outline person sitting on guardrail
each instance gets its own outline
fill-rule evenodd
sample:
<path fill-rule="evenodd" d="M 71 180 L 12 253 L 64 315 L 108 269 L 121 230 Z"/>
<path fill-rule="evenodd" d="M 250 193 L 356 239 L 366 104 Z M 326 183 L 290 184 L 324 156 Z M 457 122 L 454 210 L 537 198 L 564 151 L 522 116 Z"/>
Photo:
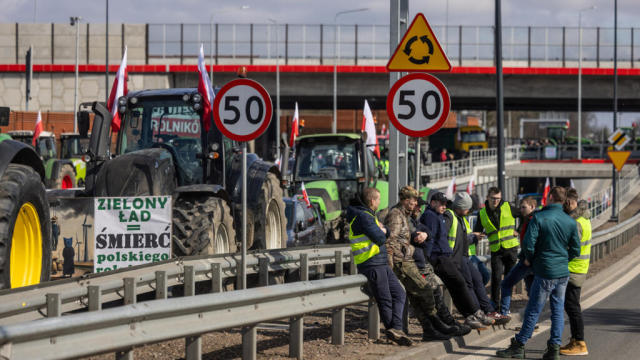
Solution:
<path fill-rule="evenodd" d="M 414 248 L 411 244 L 411 237 L 410 218 L 416 204 L 413 200 L 418 198 L 418 191 L 410 186 L 404 186 L 399 193 L 399 203 L 392 207 L 385 219 L 384 223 L 390 233 L 386 246 L 389 253 L 389 260 L 394 272 L 404 286 L 415 314 L 423 329 L 423 341 L 442 340 L 447 340 L 453 336 L 463 335 L 457 327 L 447 325 L 438 317 L 432 289 L 422 276 L 413 259 Z M 427 234 L 423 232 L 417 232 L 416 242 L 424 242 L 427 238 Z"/>
<path fill-rule="evenodd" d="M 425 250 L 428 259 L 433 266 L 437 275 L 443 282 L 449 291 L 454 304 L 466 319 L 466 324 L 473 329 L 483 328 L 488 325 L 493 325 L 495 320 L 486 315 L 473 300 L 468 291 L 464 277 L 460 272 L 456 263 L 451 257 L 453 253 L 448 243 L 448 236 L 449 228 L 443 215 L 446 208 L 447 198 L 443 193 L 438 192 L 431 196 L 430 203 L 418 222 L 424 225 L 428 235 L 428 241 Z"/>
<path fill-rule="evenodd" d="M 369 287 L 378 305 L 379 313 L 386 330 L 386 334 L 389 339 L 401 345 L 409 346 L 413 344 L 412 340 L 402 331 L 402 316 L 406 297 L 405 292 L 396 276 L 388 264 L 388 255 L 385 244 L 389 235 L 386 227 L 379 222 L 375 214 L 380 204 L 380 192 L 375 188 L 365 188 L 362 194 L 362 199 L 355 199 L 347 209 L 346 219 L 349 224 L 349 239 L 352 256 L 359 272 L 367 278 Z"/>
<path fill-rule="evenodd" d="M 515 230 L 515 217 L 519 215 L 518 209 L 512 206 L 502 198 L 502 191 L 496 187 L 490 187 L 488 191 L 487 199 L 484 208 L 479 211 L 478 218 L 473 230 L 477 233 L 483 232 L 487 234 L 491 253 L 491 300 L 497 305 L 500 300 L 500 283 L 504 275 L 506 275 L 516 263 L 519 242 Z"/>
<path fill-rule="evenodd" d="M 418 222 L 421 214 L 420 208 L 428 204 L 421 198 L 417 199 L 411 199 L 411 204 L 414 208 L 414 210 L 409 218 L 409 224 L 411 231 L 411 243 L 414 247 L 413 259 L 420 273 L 427 283 L 431 288 L 433 295 L 438 317 L 446 324 L 450 326 L 454 326 L 458 327 L 459 331 L 455 336 L 464 336 L 470 332 L 471 328 L 464 324 L 457 322 L 451 313 L 444 300 L 444 295 L 440 285 L 442 282 L 435 273 L 433 266 L 426 260 L 425 251 L 427 241 L 421 239 L 420 233 L 427 233 L 429 230 L 423 225 Z"/>
<path fill-rule="evenodd" d="M 581 289 L 586 279 L 590 260 L 591 238 L 591 224 L 589 218 L 589 211 L 587 202 L 583 200 L 578 201 L 578 194 L 576 190 L 572 188 L 567 191 L 567 199 L 565 203 L 565 210 L 572 218 L 576 220 L 578 233 L 580 237 L 580 256 L 569 261 L 569 280 L 566 291 L 564 308 L 569 318 L 571 337 L 570 343 L 560 348 L 560 354 L 565 355 L 588 355 L 588 351 L 584 335 L 584 326 L 580 302 Z"/>
<path fill-rule="evenodd" d="M 518 255 L 519 260 L 504 278 L 501 284 L 501 291 L 500 312 L 504 315 L 510 315 L 510 306 L 513 287 L 520 281 L 524 279 L 527 292 L 529 294 L 531 285 L 533 281 L 533 271 L 531 267 L 524 264 L 524 255 L 522 251 Z M 523 239 L 529 222 L 537 209 L 537 202 L 533 196 L 527 196 L 520 202 L 520 212 L 521 216 L 520 221 L 519 235 L 520 239 Z"/>
<path fill-rule="evenodd" d="M 455 196 L 451 209 L 447 209 L 444 215 L 449 225 L 448 242 L 453 252 L 451 257 L 458 266 L 459 270 L 465 279 L 467 288 L 470 295 L 473 300 L 486 315 L 494 319 L 496 325 L 504 325 L 510 321 L 510 317 L 498 313 L 495 309 L 488 297 L 482 279 L 481 275 L 477 268 L 471 264 L 469 257 L 469 248 L 471 244 L 477 236 L 471 232 L 470 226 L 466 216 L 472 206 L 472 200 L 469 194 L 465 192 L 458 192 Z"/>
<path fill-rule="evenodd" d="M 576 221 L 564 212 L 562 206 L 566 199 L 566 189 L 557 186 L 552 188 L 549 197 L 549 204 L 535 214 L 529 223 L 522 244 L 525 265 L 531 265 L 535 276 L 531 288 L 529 300 L 526 307 L 521 330 L 511 340 L 509 348 L 495 352 L 497 356 L 503 358 L 525 358 L 525 343 L 531 338 L 535 326 L 548 298 L 550 298 L 551 318 L 551 332 L 543 359 L 558 359 L 564 323 L 564 308 L 565 292 L 569 278 L 568 262 L 580 255 L 580 240 L 577 230 Z"/>

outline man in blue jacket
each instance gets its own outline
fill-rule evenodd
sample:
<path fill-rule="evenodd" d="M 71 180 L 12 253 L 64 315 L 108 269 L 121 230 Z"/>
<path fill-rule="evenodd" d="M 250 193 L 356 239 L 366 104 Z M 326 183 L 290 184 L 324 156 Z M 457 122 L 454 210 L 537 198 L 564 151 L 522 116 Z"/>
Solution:
<path fill-rule="evenodd" d="M 389 265 L 385 243 L 389 234 L 384 226 L 378 220 L 375 214 L 380 203 L 380 192 L 375 188 L 367 188 L 363 191 L 362 198 L 364 205 L 355 203 L 348 207 L 346 217 L 349 224 L 349 237 L 351 252 L 359 272 L 367 278 L 370 289 L 378 305 L 380 316 L 385 327 L 387 337 L 398 344 L 408 346 L 412 345 L 412 340 L 402 332 L 402 317 L 406 295 L 399 281 Z"/>
<path fill-rule="evenodd" d="M 566 198 L 566 190 L 562 187 L 553 187 L 550 193 L 549 200 L 550 204 L 534 214 L 528 225 L 526 233 L 522 243 L 522 252 L 524 256 L 524 264 L 533 268 L 534 276 L 521 330 L 511 341 L 510 347 L 506 349 L 497 351 L 497 356 L 504 358 L 524 358 L 525 354 L 524 345 L 531 337 L 541 311 L 545 305 L 547 297 L 550 297 L 551 318 L 552 322 L 550 338 L 543 359 L 559 359 L 559 351 L 564 325 L 564 299 L 569 277 L 568 263 L 572 259 L 580 256 L 580 241 L 575 220 L 565 213 L 562 206 Z"/>

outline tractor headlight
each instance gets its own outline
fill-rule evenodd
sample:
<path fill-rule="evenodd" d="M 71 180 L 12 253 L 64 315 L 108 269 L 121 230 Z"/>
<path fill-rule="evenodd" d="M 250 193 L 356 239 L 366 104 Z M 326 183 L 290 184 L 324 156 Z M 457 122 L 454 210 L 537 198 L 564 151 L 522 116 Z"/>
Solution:
<path fill-rule="evenodd" d="M 126 97 L 123 96 L 118 99 L 118 106 L 125 106 L 126 108 L 127 102 L 127 101 Z"/>
<path fill-rule="evenodd" d="M 202 95 L 198 93 L 196 93 L 192 95 L 192 101 L 195 103 L 200 103 L 202 100 Z"/>
<path fill-rule="evenodd" d="M 217 143 L 214 143 L 210 144 L 210 150 L 214 152 L 218 151 L 220 147 L 221 146 Z"/>
<path fill-rule="evenodd" d="M 133 97 L 129 100 L 132 105 L 133 105 L 137 104 L 138 100 L 137 97 Z"/>
<path fill-rule="evenodd" d="M 198 102 L 199 103 L 195 103 L 193 104 L 193 108 L 195 111 L 199 111 L 202 108 L 202 104 Z"/>
<path fill-rule="evenodd" d="M 189 96 L 188 94 L 184 94 L 182 97 L 182 98 L 184 102 L 188 102 L 189 100 Z"/>

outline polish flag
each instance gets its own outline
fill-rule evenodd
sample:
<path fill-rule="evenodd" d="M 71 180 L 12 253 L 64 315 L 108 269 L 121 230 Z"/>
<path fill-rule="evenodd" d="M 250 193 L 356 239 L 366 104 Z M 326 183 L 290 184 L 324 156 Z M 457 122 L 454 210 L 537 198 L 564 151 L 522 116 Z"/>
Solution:
<path fill-rule="evenodd" d="M 301 184 L 301 189 L 303 197 L 303 199 L 305 202 L 308 208 L 311 208 L 312 205 L 311 204 L 305 187 L 303 181 Z"/>
<path fill-rule="evenodd" d="M 128 91 L 127 88 L 127 47 L 125 47 L 122 61 L 118 70 L 111 89 L 110 95 L 108 100 L 107 107 L 112 116 L 112 120 L 111 127 L 114 132 L 118 132 L 121 125 L 121 119 L 118 110 L 118 99 L 121 97 L 126 95 Z"/>
<path fill-rule="evenodd" d="M 292 126 L 289 144 L 290 147 L 293 147 L 295 142 L 296 137 L 299 135 L 299 115 L 297 101 L 295 104 L 295 108 L 292 122 Z"/>
<path fill-rule="evenodd" d="M 475 175 L 472 175 L 472 176 L 467 186 L 466 191 L 468 194 L 472 194 L 475 186 Z"/>
<path fill-rule="evenodd" d="M 43 127 L 41 114 L 40 110 L 38 113 L 36 122 L 34 130 L 34 134 L 32 140 L 32 144 L 35 148 L 36 142 L 39 137 L 40 133 L 43 131 Z"/>
<path fill-rule="evenodd" d="M 381 136 L 382 135 L 386 138 L 388 134 L 387 135 L 387 131 L 386 124 L 382 124 L 381 132 Z"/>
<path fill-rule="evenodd" d="M 576 187 L 572 179 L 570 179 L 570 187 L 576 189 Z"/>
<path fill-rule="evenodd" d="M 362 131 L 367 133 L 367 140 L 366 140 L 368 148 L 373 148 L 373 151 L 380 160 L 380 152 L 377 140 L 375 125 L 372 113 L 368 104 L 367 100 L 365 99 L 363 114 Z"/>
<path fill-rule="evenodd" d="M 542 206 L 546 206 L 547 204 L 547 199 L 549 195 L 550 191 L 550 184 L 548 176 L 546 179 L 545 186 L 543 192 L 541 203 Z"/>
<path fill-rule="evenodd" d="M 445 194 L 446 197 L 451 200 L 454 198 L 454 195 L 456 191 L 456 177 L 454 176 L 451 181 L 451 182 L 447 188 Z"/>
<path fill-rule="evenodd" d="M 198 59 L 198 68 L 199 76 L 198 91 L 202 96 L 203 116 L 204 130 L 208 132 L 211 126 L 212 120 L 214 95 L 211 81 L 208 74 L 205 64 L 204 57 L 203 44 L 201 44 Z"/>

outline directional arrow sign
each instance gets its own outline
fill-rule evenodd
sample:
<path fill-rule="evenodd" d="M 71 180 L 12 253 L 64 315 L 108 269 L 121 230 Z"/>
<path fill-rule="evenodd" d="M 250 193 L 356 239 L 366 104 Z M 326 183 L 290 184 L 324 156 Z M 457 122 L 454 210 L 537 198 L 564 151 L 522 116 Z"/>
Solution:
<path fill-rule="evenodd" d="M 609 137 L 608 140 L 615 148 L 617 150 L 622 150 L 631 139 L 624 131 L 620 129 L 616 129 Z"/>
<path fill-rule="evenodd" d="M 620 172 L 629 157 L 631 153 L 630 151 L 610 151 L 607 153 L 609 157 L 617 171 Z"/>

